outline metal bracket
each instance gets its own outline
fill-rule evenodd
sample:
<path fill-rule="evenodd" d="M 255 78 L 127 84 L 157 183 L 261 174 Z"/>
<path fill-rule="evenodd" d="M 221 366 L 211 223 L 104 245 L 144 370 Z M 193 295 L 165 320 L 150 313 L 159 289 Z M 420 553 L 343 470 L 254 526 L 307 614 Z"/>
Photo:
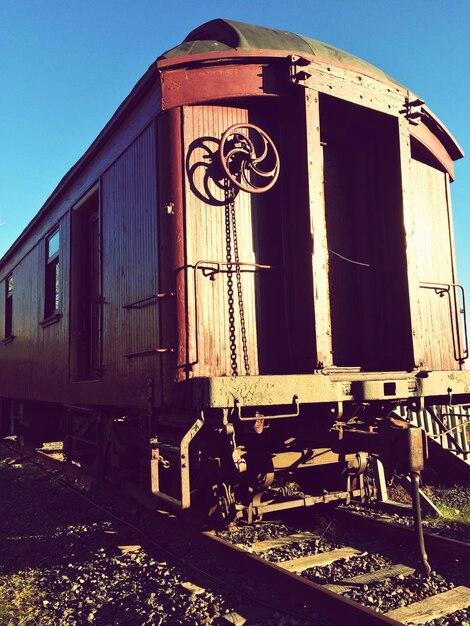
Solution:
<path fill-rule="evenodd" d="M 247 466 L 246 461 L 243 455 L 243 450 L 239 447 L 237 445 L 235 437 L 235 431 L 234 426 L 231 422 L 226 425 L 226 433 L 228 437 L 232 451 L 232 459 L 236 469 L 239 473 L 243 473 L 247 470 Z"/>
<path fill-rule="evenodd" d="M 411 125 L 420 125 L 423 113 L 422 107 L 426 102 L 418 98 L 412 99 L 411 101 L 409 97 L 405 97 L 404 108 L 400 111 L 408 121 Z"/>
<path fill-rule="evenodd" d="M 169 445 L 162 442 L 158 442 L 157 437 L 150 440 L 151 457 L 150 461 L 151 477 L 151 488 L 152 494 L 174 506 L 183 509 L 189 508 L 191 503 L 189 448 L 191 442 L 202 427 L 204 423 L 204 418 L 202 411 L 199 417 L 183 436 L 178 447 Z M 160 449 L 165 449 L 178 453 L 179 461 L 177 469 L 175 466 L 175 471 L 179 471 L 181 482 L 181 499 L 176 498 L 160 490 L 160 480 L 159 471 L 160 465 L 167 467 L 168 460 L 160 456 Z"/>
<path fill-rule="evenodd" d="M 285 418 L 298 417 L 300 413 L 300 403 L 297 395 L 294 395 L 292 403 L 294 408 L 294 413 L 281 414 L 267 415 L 260 416 L 259 414 L 252 416 L 247 416 L 243 417 L 241 414 L 243 406 L 237 398 L 234 399 L 234 416 L 241 421 L 255 421 L 261 418 L 266 419 L 278 419 Z"/>
<path fill-rule="evenodd" d="M 304 57 L 297 55 L 290 55 L 290 64 L 289 68 L 290 72 L 290 81 L 295 84 L 298 84 L 302 86 L 306 86 L 307 85 L 302 85 L 302 81 L 306 80 L 313 75 L 309 72 L 305 71 L 305 69 L 300 69 L 306 67 L 310 65 L 310 61 Z"/>

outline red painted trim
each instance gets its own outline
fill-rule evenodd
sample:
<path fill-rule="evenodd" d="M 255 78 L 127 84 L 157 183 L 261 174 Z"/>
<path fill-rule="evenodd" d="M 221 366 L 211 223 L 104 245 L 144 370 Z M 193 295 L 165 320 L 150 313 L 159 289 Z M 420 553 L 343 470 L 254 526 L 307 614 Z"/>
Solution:
<path fill-rule="evenodd" d="M 464 151 L 450 132 L 446 127 L 433 113 L 427 106 L 423 106 L 423 109 L 427 116 L 428 120 L 427 122 L 433 131 L 435 128 L 439 137 L 440 135 L 447 145 L 445 147 L 451 157 L 454 161 L 464 157 Z"/>
<path fill-rule="evenodd" d="M 410 135 L 422 144 L 438 161 L 449 175 L 453 181 L 455 177 L 454 170 L 454 162 L 444 146 L 432 132 L 423 122 L 416 126 L 410 126 Z"/>
<path fill-rule="evenodd" d="M 231 98 L 237 98 L 251 96 L 278 95 L 282 89 L 281 80 L 278 80 L 279 72 L 267 79 L 266 72 L 268 65 L 254 64 L 242 64 L 238 65 L 214 65 L 195 69 L 181 68 L 162 75 L 162 111 L 188 104 L 198 104 Z M 284 84 L 284 89 L 290 87 L 286 68 L 286 74 Z"/>
<path fill-rule="evenodd" d="M 173 108 L 168 112 L 170 157 L 171 161 L 170 174 L 170 195 L 173 211 L 171 218 L 173 222 L 172 235 L 172 245 L 173 267 L 175 278 L 176 309 L 177 321 L 177 364 L 183 364 L 188 362 L 187 327 L 187 290 L 185 269 L 186 265 L 186 253 L 183 187 L 184 174 L 183 169 L 182 118 L 181 108 Z M 178 380 L 184 380 L 188 374 L 178 367 L 177 374 Z"/>

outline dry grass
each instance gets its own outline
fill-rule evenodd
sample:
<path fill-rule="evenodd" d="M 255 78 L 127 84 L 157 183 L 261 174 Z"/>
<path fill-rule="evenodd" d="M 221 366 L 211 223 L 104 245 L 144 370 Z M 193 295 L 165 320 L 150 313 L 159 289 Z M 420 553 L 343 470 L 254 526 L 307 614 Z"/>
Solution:
<path fill-rule="evenodd" d="M 7 626 L 50 626 L 60 624 L 60 618 L 48 609 L 48 603 L 45 592 L 38 591 L 37 580 L 38 572 L 32 570 L 7 576 L 0 576 L 0 624 Z"/>

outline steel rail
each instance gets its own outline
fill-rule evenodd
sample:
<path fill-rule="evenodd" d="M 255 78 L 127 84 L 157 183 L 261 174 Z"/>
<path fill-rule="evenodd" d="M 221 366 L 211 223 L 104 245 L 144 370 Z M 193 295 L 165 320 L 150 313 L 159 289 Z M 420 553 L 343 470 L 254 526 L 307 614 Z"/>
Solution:
<path fill-rule="evenodd" d="M 216 555 L 220 561 L 249 576 L 271 585 L 273 590 L 279 591 L 277 610 L 293 614 L 292 605 L 296 606 L 295 616 L 316 623 L 321 623 L 325 619 L 338 626 L 349 626 L 353 623 L 369 626 L 385 624 L 392 626 L 404 625 L 403 623 L 356 602 L 309 580 L 228 542 L 209 531 L 203 532 L 194 531 L 191 538 L 192 543 Z M 365 516 L 354 511 L 336 509 L 335 515 L 350 526 L 356 526 L 374 528 L 381 537 L 389 533 L 414 543 L 414 528 Z M 453 556 L 461 559 L 470 556 L 470 544 L 431 533 L 425 532 L 427 550 L 431 557 Z M 39 450 L 23 449 L 2 442 L 11 450 L 22 455 L 25 460 L 32 457 L 38 459 L 40 464 L 56 471 L 60 468 L 76 481 L 84 474 L 89 482 L 99 484 L 97 480 L 76 466 L 54 458 Z M 126 494 L 150 509 L 156 505 L 153 500 L 139 499 L 137 494 Z M 153 544 L 160 545 L 141 529 L 133 526 Z M 267 606 L 262 597 L 250 599 Z M 218 578 L 206 573 L 210 579 L 223 584 Z M 191 532 L 190 527 L 185 526 L 185 532 Z M 120 520 L 125 524 L 131 526 L 126 520 Z M 97 503 L 91 500 L 96 506 L 103 508 Z M 195 567 L 201 574 L 205 572 Z M 240 595 L 248 595 L 241 591 Z"/>
<path fill-rule="evenodd" d="M 290 599 L 298 602 L 308 618 L 308 611 L 329 619 L 339 626 L 349 626 L 354 623 L 363 626 L 372 626 L 382 624 L 393 626 L 403 625 L 402 623 L 375 611 L 339 594 L 333 592 L 303 577 L 287 571 L 278 565 L 234 545 L 210 532 L 202 532 L 201 539 L 207 541 L 207 548 L 218 553 L 219 557 L 241 570 L 262 578 L 264 582 L 268 582 L 283 595 L 288 595 Z"/>
<path fill-rule="evenodd" d="M 406 526 L 401 524 L 367 516 L 355 511 L 351 511 L 344 509 L 336 509 L 335 514 L 340 520 L 361 528 L 367 527 L 375 531 L 378 535 L 383 536 L 387 534 L 392 534 L 399 539 L 412 543 L 415 541 L 415 531 L 413 526 Z M 436 533 L 424 530 L 424 537 L 426 545 L 426 549 L 430 558 L 454 557 L 460 559 L 465 558 L 470 559 L 470 543 L 440 535 Z"/>

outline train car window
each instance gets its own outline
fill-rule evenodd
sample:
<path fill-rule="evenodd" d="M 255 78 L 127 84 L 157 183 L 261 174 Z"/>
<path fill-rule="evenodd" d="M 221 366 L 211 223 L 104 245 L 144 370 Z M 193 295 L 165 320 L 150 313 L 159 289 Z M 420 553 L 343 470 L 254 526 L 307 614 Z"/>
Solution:
<path fill-rule="evenodd" d="M 13 291 L 14 283 L 12 273 L 6 278 L 6 291 L 5 314 L 5 339 L 12 337 L 13 329 Z"/>
<path fill-rule="evenodd" d="M 47 240 L 48 252 L 48 260 L 52 259 L 59 251 L 59 231 L 57 230 L 54 234 L 50 235 Z"/>
<path fill-rule="evenodd" d="M 45 293 L 45 319 L 58 313 L 60 304 L 60 280 L 59 257 L 60 235 L 58 228 L 54 233 L 47 237 L 46 242 L 46 270 Z"/>

